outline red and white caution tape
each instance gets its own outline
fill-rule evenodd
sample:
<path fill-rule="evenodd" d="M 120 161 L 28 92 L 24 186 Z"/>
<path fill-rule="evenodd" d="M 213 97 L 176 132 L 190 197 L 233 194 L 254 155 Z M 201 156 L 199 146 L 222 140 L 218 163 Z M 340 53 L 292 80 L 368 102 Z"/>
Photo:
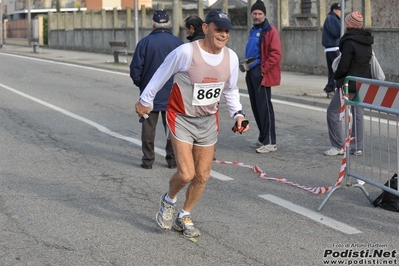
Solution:
<path fill-rule="evenodd" d="M 344 152 L 339 174 L 338 178 L 334 186 L 326 187 L 310 187 L 304 186 L 294 182 L 288 180 L 283 177 L 269 177 L 261 168 L 256 165 L 253 166 L 239 162 L 221 161 L 215 159 L 214 163 L 229 165 L 228 164 L 252 169 L 253 171 L 257 173 L 259 178 L 267 180 L 272 180 L 284 183 L 307 191 L 314 194 L 323 194 L 328 192 L 334 188 L 340 186 L 345 175 L 346 161 L 346 152 Z M 349 124 L 348 137 L 347 137 L 343 147 L 344 151 L 350 146 L 350 141 L 355 138 L 351 138 L 351 129 L 352 127 L 351 123 L 352 119 L 352 115 L 348 106 L 349 112 L 348 111 Z M 348 95 L 342 95 L 342 90 L 340 90 L 341 106 L 340 118 L 342 119 L 345 115 L 344 97 L 348 98 Z"/>
<path fill-rule="evenodd" d="M 322 194 L 327 192 L 331 190 L 334 186 L 333 187 L 307 187 L 293 182 L 288 180 L 283 177 L 269 177 L 261 168 L 256 165 L 253 166 L 238 162 L 223 161 L 215 160 L 214 163 L 230 165 L 234 165 L 238 166 L 252 169 L 253 171 L 257 173 L 259 178 L 267 180 L 272 180 L 277 181 L 294 186 L 295 187 L 303 189 L 314 194 Z M 335 186 L 339 186 L 340 182 L 336 182 Z"/>

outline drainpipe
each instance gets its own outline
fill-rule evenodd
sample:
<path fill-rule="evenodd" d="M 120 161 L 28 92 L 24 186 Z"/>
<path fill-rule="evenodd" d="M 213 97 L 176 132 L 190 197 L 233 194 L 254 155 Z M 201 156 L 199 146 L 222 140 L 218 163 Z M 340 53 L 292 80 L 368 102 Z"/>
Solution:
<path fill-rule="evenodd" d="M 3 20 L 2 16 L 3 18 L 2 11 L 2 0 L 0 0 L 0 48 L 2 48 L 3 40 Z"/>
<path fill-rule="evenodd" d="M 138 14 L 138 0 L 134 0 L 134 25 L 135 41 L 135 47 L 136 47 L 139 40 L 139 31 Z"/>
<path fill-rule="evenodd" d="M 28 36 L 28 44 L 30 48 L 31 44 L 31 6 L 30 1 L 32 0 L 27 0 L 28 4 L 28 29 L 27 34 L 28 34 L 27 38 Z"/>

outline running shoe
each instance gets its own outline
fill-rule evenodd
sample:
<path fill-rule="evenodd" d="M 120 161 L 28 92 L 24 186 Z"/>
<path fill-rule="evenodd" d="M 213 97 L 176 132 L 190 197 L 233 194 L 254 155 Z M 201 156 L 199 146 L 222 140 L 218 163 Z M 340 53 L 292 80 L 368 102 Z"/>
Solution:
<path fill-rule="evenodd" d="M 277 145 L 273 144 L 267 144 L 262 146 L 257 149 L 256 150 L 257 153 L 267 153 L 277 151 Z"/>
<path fill-rule="evenodd" d="M 166 192 L 165 194 L 161 196 L 160 203 L 160 208 L 156 215 L 156 221 L 160 227 L 166 230 L 170 230 L 172 228 L 173 220 L 173 215 L 175 211 L 175 204 L 170 203 L 165 200 Z"/>
<path fill-rule="evenodd" d="M 333 147 L 323 153 L 326 155 L 329 156 L 343 155 L 344 153 L 343 149 L 341 148 L 339 148 Z"/>
<path fill-rule="evenodd" d="M 173 224 L 174 229 L 180 232 L 183 232 L 183 235 L 187 237 L 196 237 L 200 236 L 200 231 L 195 227 L 193 223 L 190 215 L 186 215 L 181 218 L 177 217 L 176 218 Z"/>
<path fill-rule="evenodd" d="M 362 156 L 363 154 L 362 150 L 358 150 L 352 149 L 350 150 L 350 154 L 352 154 L 358 156 Z"/>

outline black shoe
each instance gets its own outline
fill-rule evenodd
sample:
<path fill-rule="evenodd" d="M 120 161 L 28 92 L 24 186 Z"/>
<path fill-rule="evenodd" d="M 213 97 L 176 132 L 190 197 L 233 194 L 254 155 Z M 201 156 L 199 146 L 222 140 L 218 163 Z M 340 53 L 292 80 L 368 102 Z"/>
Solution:
<path fill-rule="evenodd" d="M 176 164 L 168 164 L 168 168 L 170 169 L 174 169 L 178 167 L 177 166 Z"/>
<path fill-rule="evenodd" d="M 146 165 L 143 163 L 142 162 L 141 166 L 143 169 L 147 169 L 148 170 L 152 169 L 152 165 Z"/>

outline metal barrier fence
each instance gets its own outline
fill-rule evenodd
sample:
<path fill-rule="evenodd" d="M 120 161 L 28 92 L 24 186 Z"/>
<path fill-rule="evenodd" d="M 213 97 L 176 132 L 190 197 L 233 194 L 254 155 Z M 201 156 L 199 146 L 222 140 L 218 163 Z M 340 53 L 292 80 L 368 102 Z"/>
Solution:
<path fill-rule="evenodd" d="M 344 181 L 330 191 L 320 205 L 317 210 L 321 210 L 335 190 L 342 188 L 351 188 L 355 187 L 360 188 L 372 205 L 374 203 L 364 185 L 366 183 L 373 186 L 393 194 L 399 196 L 399 188 L 396 190 L 384 185 L 395 173 L 399 173 L 399 159 L 398 155 L 399 147 L 399 83 L 390 82 L 349 76 L 345 80 L 344 84 L 345 133 L 346 138 L 344 148 L 346 151 L 342 163 L 341 169 L 345 176 Z M 363 117 L 357 116 L 356 112 L 350 113 L 351 107 L 362 107 L 364 111 L 364 132 L 357 132 L 357 127 L 352 128 L 352 122 Z M 349 81 L 356 81 L 357 95 L 351 100 L 349 99 L 348 88 Z M 358 147 L 358 140 L 357 136 L 363 137 L 363 148 L 360 154 L 356 155 L 358 149 L 350 151 L 350 147 Z"/>

